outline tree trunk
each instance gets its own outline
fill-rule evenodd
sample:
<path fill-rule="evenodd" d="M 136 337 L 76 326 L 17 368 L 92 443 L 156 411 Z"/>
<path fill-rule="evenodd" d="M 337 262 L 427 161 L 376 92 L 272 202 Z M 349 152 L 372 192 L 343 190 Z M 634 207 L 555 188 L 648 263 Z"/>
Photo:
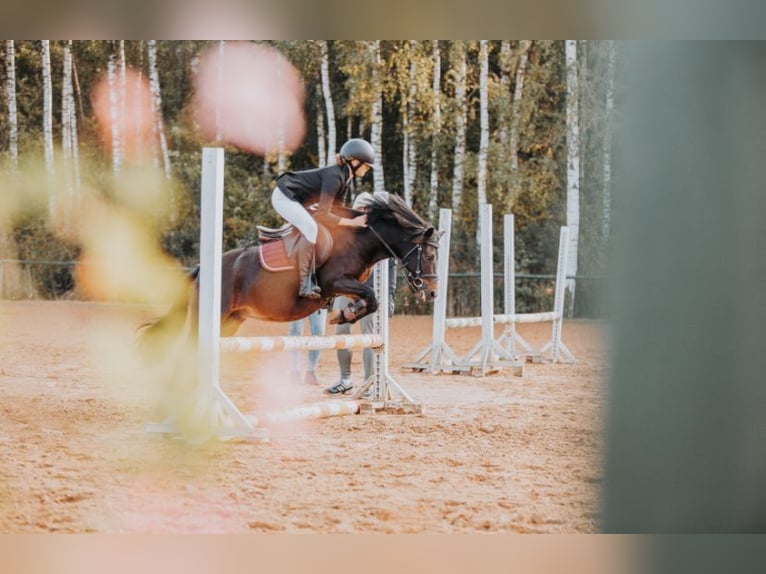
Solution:
<path fill-rule="evenodd" d="M 409 72 L 407 96 L 403 111 L 403 152 L 404 198 L 407 205 L 412 205 L 414 187 L 417 174 L 417 148 L 414 135 L 413 123 L 412 119 L 414 115 L 414 104 L 417 93 L 417 40 L 409 40 Z"/>
<path fill-rule="evenodd" d="M 381 69 L 380 41 L 376 40 L 370 44 L 373 72 L 373 83 L 375 94 L 372 108 L 371 119 L 372 123 L 371 130 L 371 143 L 375 152 L 375 168 L 373 171 L 373 186 L 375 192 L 381 192 L 385 190 L 384 177 L 382 159 L 382 140 L 383 118 L 382 107 L 383 103 L 382 92 Z"/>
<path fill-rule="evenodd" d="M 327 161 L 325 140 L 326 140 L 324 124 L 324 111 L 322 107 L 320 96 L 321 96 L 321 87 L 317 86 L 316 90 L 317 94 L 316 103 L 316 109 L 315 111 L 317 119 L 317 147 L 319 166 L 329 165 L 328 159 Z"/>
<path fill-rule="evenodd" d="M 454 67 L 455 73 L 456 126 L 455 141 L 452 199 L 452 208 L 455 220 L 459 218 L 463 190 L 466 147 L 466 125 L 467 121 L 466 82 L 467 69 L 466 58 L 466 44 L 461 41 L 456 41 L 453 46 L 456 62 Z"/>
<path fill-rule="evenodd" d="M 433 81 L 432 87 L 433 91 L 433 108 L 432 127 L 433 125 L 432 137 L 430 185 L 429 203 L 428 212 L 429 220 L 433 220 L 436 216 L 437 212 L 438 196 L 438 152 L 439 136 L 441 129 L 441 54 L 438 40 L 432 40 L 432 46 L 433 60 L 434 64 Z"/>
<path fill-rule="evenodd" d="M 119 109 L 119 89 L 117 80 L 116 61 L 116 56 L 113 50 L 109 55 L 108 68 L 108 79 L 109 95 L 112 144 L 112 157 L 113 173 L 116 178 L 120 175 L 122 161 L 121 148 L 121 123 Z"/>
<path fill-rule="evenodd" d="M 53 133 L 52 110 L 52 85 L 51 76 L 50 45 L 49 40 L 42 40 L 42 65 L 43 87 L 43 124 L 46 170 L 48 178 L 48 201 L 49 215 L 53 217 L 56 207 L 56 197 L 54 183 L 55 170 L 54 161 Z"/>
<path fill-rule="evenodd" d="M 157 65 L 156 40 L 149 40 L 147 43 L 147 48 L 149 64 L 150 86 L 153 104 L 153 112 L 155 116 L 153 124 L 153 131 L 159 144 L 166 179 L 171 179 L 171 169 L 168 148 L 166 138 L 164 131 L 164 124 L 162 114 L 162 105 L 160 84 Z M 174 202 L 171 194 L 171 207 L 174 208 Z M 156 155 L 155 157 L 155 165 L 158 165 Z M 171 208 L 171 219 L 174 210 Z"/>
<path fill-rule="evenodd" d="M 16 90 L 15 51 L 14 40 L 5 40 L 5 47 L 6 92 L 9 130 L 9 153 L 13 167 L 18 167 L 18 120 Z"/>
<path fill-rule="evenodd" d="M 63 72 L 61 96 L 61 124 L 62 154 L 63 158 L 62 165 L 64 172 L 64 180 L 67 193 L 71 196 L 73 191 L 72 162 L 72 119 L 71 106 L 74 100 L 71 96 L 72 90 L 72 55 L 71 51 L 72 41 L 64 41 L 63 58 Z"/>
<path fill-rule="evenodd" d="M 572 278 L 567 280 L 567 290 L 570 294 L 567 314 L 570 318 L 573 314 L 576 284 L 574 278 L 577 274 L 578 262 L 579 210 L 579 180 L 580 176 L 579 143 L 579 95 L 577 45 L 577 41 L 565 41 L 565 56 L 567 76 L 567 100 L 566 113 L 567 135 L 567 225 L 569 229 L 568 263 L 567 276 Z"/>
<path fill-rule="evenodd" d="M 479 210 L 487 201 L 486 183 L 487 179 L 487 161 L 489 138 L 488 91 L 488 43 L 485 39 L 480 42 L 480 141 L 477 170 L 477 209 Z M 480 230 L 477 223 L 476 237 L 477 247 L 480 243 Z M 480 220 L 477 213 L 477 222 Z"/>
<path fill-rule="evenodd" d="M 606 95 L 605 122 L 602 154 L 603 162 L 602 212 L 602 238 L 608 242 L 610 231 L 611 209 L 611 173 L 612 131 L 614 100 L 614 87 L 615 65 L 616 56 L 614 42 L 608 40 L 607 45 L 608 56 Z"/>
<path fill-rule="evenodd" d="M 500 145 L 500 152 L 498 160 L 498 165 L 505 167 L 508 153 L 508 146 L 510 122 L 510 116 L 506 102 L 506 98 L 510 98 L 510 73 L 512 56 L 511 41 L 505 40 L 501 42 L 499 62 L 500 73 L 501 103 L 498 116 L 498 137 Z"/>
<path fill-rule="evenodd" d="M 320 41 L 321 55 L 321 75 L 322 91 L 325 103 L 327 122 L 327 145 L 326 160 L 327 164 L 334 162 L 335 154 L 337 153 L 336 132 L 336 125 L 333 99 L 331 90 L 329 68 L 329 57 L 327 40 Z"/>

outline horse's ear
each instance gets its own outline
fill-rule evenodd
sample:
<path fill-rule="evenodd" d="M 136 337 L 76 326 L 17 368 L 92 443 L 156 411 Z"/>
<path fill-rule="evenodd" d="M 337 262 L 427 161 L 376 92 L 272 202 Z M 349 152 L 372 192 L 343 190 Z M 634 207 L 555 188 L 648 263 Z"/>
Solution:
<path fill-rule="evenodd" d="M 443 230 L 437 232 L 437 240 L 440 240 L 442 236 L 447 232 Z"/>
<path fill-rule="evenodd" d="M 429 227 L 424 233 L 424 238 L 425 240 L 429 240 L 433 237 L 435 230 L 433 227 Z M 437 237 L 438 239 L 438 234 Z"/>

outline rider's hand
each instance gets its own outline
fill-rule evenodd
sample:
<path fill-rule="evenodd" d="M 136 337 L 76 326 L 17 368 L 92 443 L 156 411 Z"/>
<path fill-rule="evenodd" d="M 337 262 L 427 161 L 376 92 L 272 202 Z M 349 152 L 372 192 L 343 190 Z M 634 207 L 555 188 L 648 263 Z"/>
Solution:
<path fill-rule="evenodd" d="M 367 216 L 366 214 L 362 214 L 352 219 L 354 226 L 359 227 L 366 227 L 367 225 Z"/>

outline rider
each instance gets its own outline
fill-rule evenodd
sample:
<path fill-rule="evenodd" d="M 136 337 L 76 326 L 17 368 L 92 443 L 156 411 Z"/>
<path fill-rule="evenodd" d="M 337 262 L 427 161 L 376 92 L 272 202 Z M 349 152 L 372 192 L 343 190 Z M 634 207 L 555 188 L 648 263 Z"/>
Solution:
<path fill-rule="evenodd" d="M 318 233 L 317 222 L 332 226 L 365 227 L 368 217 L 364 214 L 351 219 L 339 217 L 330 211 L 336 200 L 342 200 L 353 177 L 363 177 L 374 164 L 374 149 L 365 139 L 355 138 L 344 143 L 336 157 L 335 165 L 302 171 L 288 171 L 279 176 L 271 197 L 272 204 L 279 215 L 298 229 L 306 239 L 298 254 L 298 266 L 300 277 L 299 296 L 312 299 L 321 298 L 321 290 L 312 280 L 315 261 L 315 249 Z M 313 219 L 305 207 L 318 202 L 318 206 Z"/>

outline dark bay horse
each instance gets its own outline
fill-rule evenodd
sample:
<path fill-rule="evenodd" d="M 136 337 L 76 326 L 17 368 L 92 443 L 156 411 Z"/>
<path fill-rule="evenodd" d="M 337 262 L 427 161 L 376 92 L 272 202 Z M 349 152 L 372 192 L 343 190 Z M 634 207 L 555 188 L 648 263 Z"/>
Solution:
<path fill-rule="evenodd" d="M 326 305 L 336 296 L 345 294 L 356 301 L 347 308 L 332 313 L 330 323 L 354 322 L 377 309 L 378 303 L 374 290 L 363 284 L 373 265 L 381 260 L 394 257 L 409 287 L 425 301 L 433 300 L 437 295 L 438 284 L 436 271 L 439 233 L 418 215 L 399 197 L 393 194 L 372 198 L 363 212 L 337 206 L 338 215 L 349 218 L 366 212 L 368 225 L 362 228 L 340 227 L 324 231 L 326 242 L 331 243 L 325 261 L 317 261 L 317 282 L 321 289 L 322 299 L 310 299 L 298 297 L 299 276 L 296 264 L 285 259 L 282 270 L 270 270 L 265 266 L 262 251 L 266 249 L 263 243 L 226 252 L 222 256 L 221 336 L 232 336 L 247 318 L 286 322 L 305 317 Z M 156 356 L 163 352 L 154 345 L 157 335 L 178 336 L 189 318 L 196 327 L 198 303 L 198 267 L 190 275 L 189 297 L 176 303 L 167 314 L 156 321 L 139 326 L 139 345 Z M 320 240 L 317 252 L 324 251 Z"/>

